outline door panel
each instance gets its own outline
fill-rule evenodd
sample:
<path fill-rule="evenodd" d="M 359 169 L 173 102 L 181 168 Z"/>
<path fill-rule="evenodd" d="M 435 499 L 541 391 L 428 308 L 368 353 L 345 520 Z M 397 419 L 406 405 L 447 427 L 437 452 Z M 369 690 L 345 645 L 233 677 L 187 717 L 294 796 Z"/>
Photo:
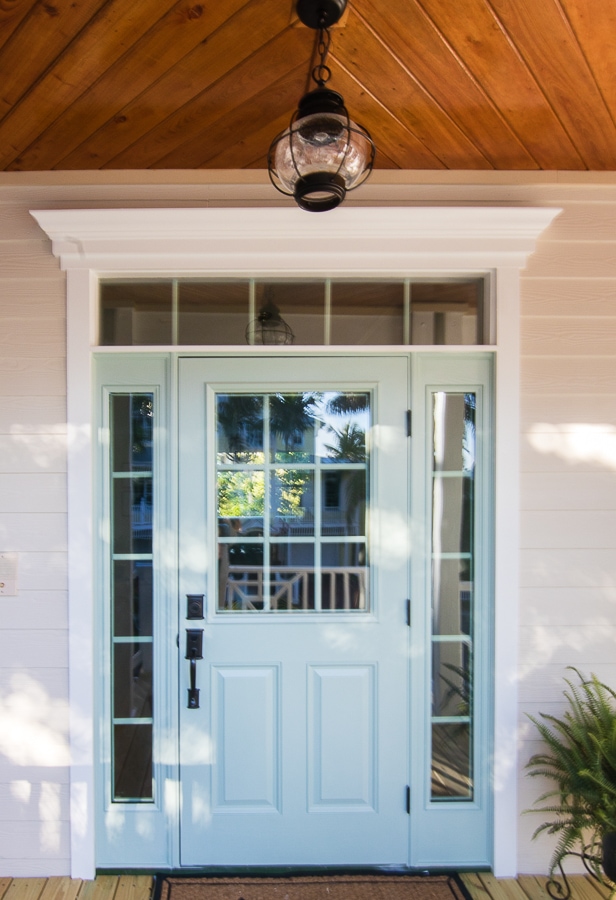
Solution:
<path fill-rule="evenodd" d="M 356 666 L 310 666 L 309 679 L 308 715 L 310 724 L 309 733 L 309 789 L 311 809 L 335 811 L 361 809 L 375 812 L 378 777 L 376 766 L 376 737 L 378 728 L 375 699 L 376 672 L 374 665 Z"/>
<path fill-rule="evenodd" d="M 404 803 L 408 778 L 408 631 L 405 620 L 410 544 L 408 530 L 408 451 L 403 419 L 408 397 L 408 367 L 405 359 L 368 358 L 359 365 L 348 359 L 182 359 L 180 369 L 180 596 L 205 594 L 204 621 L 186 620 L 182 628 L 203 627 L 203 659 L 180 659 L 181 865 L 405 864 L 408 860 L 408 817 Z M 357 454 L 357 427 L 347 422 L 345 446 L 334 434 L 345 430 L 336 426 L 335 399 L 346 393 L 348 397 L 369 397 L 372 419 L 366 426 L 367 459 Z M 188 707 L 191 668 L 195 671 L 200 707 Z M 307 391 L 318 399 L 304 429 Z M 289 423 L 289 405 L 301 416 Z M 228 418 L 222 439 L 221 412 Z"/>
<path fill-rule="evenodd" d="M 217 754 L 213 766 L 213 807 L 215 811 L 244 809 L 267 811 L 280 810 L 279 797 L 280 772 L 279 671 L 277 666 L 246 666 L 242 667 L 212 667 L 213 708 L 212 715 L 217 742 Z"/>

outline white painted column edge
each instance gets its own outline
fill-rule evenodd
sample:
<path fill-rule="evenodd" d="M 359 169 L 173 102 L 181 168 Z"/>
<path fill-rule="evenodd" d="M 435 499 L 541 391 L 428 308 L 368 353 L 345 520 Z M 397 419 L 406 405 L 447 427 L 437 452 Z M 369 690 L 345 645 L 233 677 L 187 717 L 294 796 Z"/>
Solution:
<path fill-rule="evenodd" d="M 519 543 L 519 447 L 520 399 L 520 272 L 518 268 L 497 268 L 496 272 L 498 299 L 495 420 L 496 424 L 495 457 L 495 546 L 494 573 L 495 580 L 494 699 L 494 731 L 493 764 L 494 790 L 494 873 L 497 877 L 513 877 L 517 874 L 518 792 L 517 726 L 518 702 Z"/>
<path fill-rule="evenodd" d="M 68 270 L 67 275 L 67 344 L 68 566 L 70 745 L 71 766 L 70 775 L 70 814 L 71 878 L 94 879 L 95 873 L 94 689 L 93 592 L 93 551 L 92 534 L 93 512 L 91 347 L 96 301 L 96 278 L 92 270 Z"/>

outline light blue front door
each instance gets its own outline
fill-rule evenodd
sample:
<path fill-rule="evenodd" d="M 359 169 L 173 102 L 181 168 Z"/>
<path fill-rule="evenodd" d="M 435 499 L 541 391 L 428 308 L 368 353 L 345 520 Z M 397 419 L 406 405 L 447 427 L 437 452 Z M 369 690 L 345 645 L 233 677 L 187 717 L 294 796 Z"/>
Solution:
<path fill-rule="evenodd" d="M 180 361 L 179 449 L 180 595 L 180 696 L 181 866 L 407 864 L 409 857 L 409 819 L 406 802 L 409 773 L 409 633 L 406 617 L 409 577 L 409 465 L 405 418 L 409 387 L 408 360 L 402 358 L 331 358 L 184 359 Z"/>

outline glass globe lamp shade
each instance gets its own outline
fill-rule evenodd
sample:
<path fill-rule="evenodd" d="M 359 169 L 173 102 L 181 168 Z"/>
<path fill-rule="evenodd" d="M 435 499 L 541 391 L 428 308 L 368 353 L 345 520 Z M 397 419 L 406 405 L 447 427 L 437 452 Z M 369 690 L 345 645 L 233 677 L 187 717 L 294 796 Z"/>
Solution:
<path fill-rule="evenodd" d="M 281 317 L 278 308 L 271 302 L 267 302 L 256 317 L 246 328 L 246 342 L 251 345 L 287 345 L 294 343 L 294 333 L 286 321 Z"/>
<path fill-rule="evenodd" d="M 341 95 L 326 88 L 321 88 L 304 95 L 289 127 L 273 140 L 268 157 L 268 170 L 273 184 L 282 193 L 292 196 L 301 208 L 311 211 L 325 211 L 339 206 L 348 191 L 364 182 L 372 170 L 375 153 L 374 145 L 367 130 L 350 120 Z"/>

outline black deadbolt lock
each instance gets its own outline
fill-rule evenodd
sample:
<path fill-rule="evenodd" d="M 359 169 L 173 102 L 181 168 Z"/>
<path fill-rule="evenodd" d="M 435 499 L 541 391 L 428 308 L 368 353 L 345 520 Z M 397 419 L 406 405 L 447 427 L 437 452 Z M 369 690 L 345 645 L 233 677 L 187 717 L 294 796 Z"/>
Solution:
<path fill-rule="evenodd" d="M 187 603 L 187 619 L 192 620 L 199 619 L 203 619 L 204 615 L 203 611 L 204 607 L 204 595 L 190 594 L 186 595 Z"/>

